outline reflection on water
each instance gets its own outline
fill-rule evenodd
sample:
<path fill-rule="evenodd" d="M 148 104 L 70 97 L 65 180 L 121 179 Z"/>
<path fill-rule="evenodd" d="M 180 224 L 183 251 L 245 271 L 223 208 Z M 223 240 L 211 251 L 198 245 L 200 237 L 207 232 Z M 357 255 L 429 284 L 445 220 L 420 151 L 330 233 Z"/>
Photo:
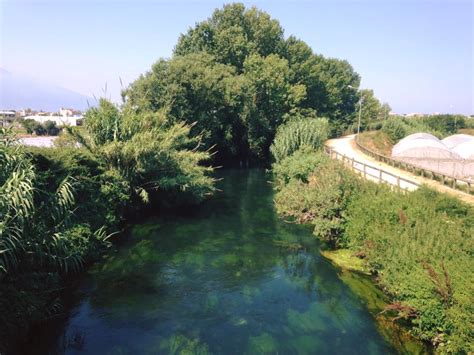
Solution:
<path fill-rule="evenodd" d="M 375 322 L 362 299 L 340 280 L 335 268 L 319 256 L 317 243 L 307 228 L 286 223 L 278 219 L 273 209 L 272 190 L 263 172 L 258 170 L 222 172 L 224 178 L 220 187 L 223 192 L 201 207 L 191 216 L 152 220 L 133 228 L 125 245 L 92 268 L 77 293 L 79 301 L 48 352 L 52 353 L 135 354 L 212 354 L 262 354 L 266 353 L 297 354 L 331 353 L 338 354 L 384 354 L 396 352 L 377 331 Z"/>

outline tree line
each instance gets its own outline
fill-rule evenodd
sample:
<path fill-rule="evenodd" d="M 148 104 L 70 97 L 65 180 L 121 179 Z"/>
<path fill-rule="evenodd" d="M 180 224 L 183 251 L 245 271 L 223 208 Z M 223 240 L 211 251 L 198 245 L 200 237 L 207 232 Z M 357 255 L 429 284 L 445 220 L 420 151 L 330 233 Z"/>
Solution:
<path fill-rule="evenodd" d="M 137 112 L 156 111 L 166 107 L 170 122 L 195 123 L 191 133 L 202 134 L 204 148 L 215 147 L 217 160 L 222 163 L 231 160 L 249 160 L 264 161 L 270 159 L 269 150 L 278 126 L 292 119 L 324 117 L 329 121 L 332 135 L 339 135 L 350 127 L 355 120 L 356 106 L 360 99 L 364 100 L 364 121 L 368 116 L 385 117 L 390 107 L 381 105 L 370 90 L 359 91 L 360 77 L 347 61 L 326 57 L 316 53 L 303 41 L 293 36 L 285 38 L 283 29 L 277 20 L 273 19 L 266 13 L 255 8 L 246 9 L 243 4 L 229 4 L 215 11 L 209 19 L 199 23 L 180 36 L 171 58 L 158 60 L 147 73 L 143 74 L 123 92 L 124 104 Z"/>

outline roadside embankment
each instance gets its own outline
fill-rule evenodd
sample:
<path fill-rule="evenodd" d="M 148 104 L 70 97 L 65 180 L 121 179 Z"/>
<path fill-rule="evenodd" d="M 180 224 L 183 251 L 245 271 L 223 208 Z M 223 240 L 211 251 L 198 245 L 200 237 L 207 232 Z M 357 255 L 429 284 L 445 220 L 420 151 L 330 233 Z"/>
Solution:
<path fill-rule="evenodd" d="M 471 255 L 474 243 L 474 209 L 468 204 L 424 186 L 407 194 L 400 193 L 383 184 L 375 184 L 360 178 L 340 163 L 330 159 L 319 152 L 298 151 L 274 166 L 276 190 L 275 204 L 278 212 L 284 217 L 314 226 L 314 235 L 326 243 L 333 250 L 347 249 L 330 259 L 336 262 L 351 260 L 352 269 L 366 269 L 373 275 L 374 279 L 390 300 L 384 311 L 395 321 L 409 325 L 413 335 L 434 345 L 439 353 L 468 353 L 473 351 L 472 303 L 473 285 L 469 282 L 474 264 Z M 345 137 L 343 146 L 350 145 L 350 138 Z M 353 264 L 353 255 L 360 261 Z"/>

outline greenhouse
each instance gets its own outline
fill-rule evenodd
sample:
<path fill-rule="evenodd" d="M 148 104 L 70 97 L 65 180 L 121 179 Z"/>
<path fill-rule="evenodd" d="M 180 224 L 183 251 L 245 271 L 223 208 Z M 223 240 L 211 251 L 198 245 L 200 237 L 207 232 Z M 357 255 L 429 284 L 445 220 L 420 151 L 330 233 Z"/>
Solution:
<path fill-rule="evenodd" d="M 469 135 L 461 134 L 454 135 L 441 140 L 431 134 L 423 133 L 417 133 L 406 137 L 399 141 L 392 149 L 392 156 L 393 158 L 418 167 L 462 179 L 468 179 L 474 177 L 474 137 Z"/>
<path fill-rule="evenodd" d="M 404 142 L 409 141 L 416 139 L 428 139 L 438 141 L 440 141 L 437 137 L 431 134 L 427 133 L 415 133 L 410 135 L 409 135 L 400 140 L 397 145 Z"/>
<path fill-rule="evenodd" d="M 450 136 L 443 139 L 442 142 L 450 149 L 452 149 L 461 144 L 466 143 L 464 142 L 474 141 L 474 136 L 469 135 L 465 134 L 456 134 L 451 136 Z"/>
<path fill-rule="evenodd" d="M 392 148 L 392 157 L 397 158 L 408 158 L 453 159 L 460 159 L 459 155 L 453 152 L 437 138 L 433 136 L 425 138 L 419 137 L 415 138 L 411 138 L 413 135 L 403 139 Z"/>
<path fill-rule="evenodd" d="M 463 159 L 472 160 L 474 160 L 474 137 L 472 137 L 473 139 L 468 140 L 455 146 L 452 150 L 452 152 L 458 155 Z"/>

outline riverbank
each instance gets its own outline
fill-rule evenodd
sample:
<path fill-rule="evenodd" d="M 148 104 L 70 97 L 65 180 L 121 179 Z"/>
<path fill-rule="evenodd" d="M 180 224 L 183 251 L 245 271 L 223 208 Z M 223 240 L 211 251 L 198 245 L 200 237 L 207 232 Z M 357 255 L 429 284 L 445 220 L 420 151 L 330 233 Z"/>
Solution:
<path fill-rule="evenodd" d="M 296 153 L 275 166 L 277 195 L 275 201 L 278 212 L 288 218 L 313 225 L 315 236 L 326 242 L 334 249 L 348 249 L 360 259 L 357 268 L 362 264 L 374 277 L 380 287 L 391 300 L 384 312 L 398 322 L 402 321 L 411 327 L 411 333 L 418 338 L 431 343 L 440 352 L 451 352 L 460 353 L 472 351 L 471 304 L 472 286 L 467 282 L 474 265 L 470 256 L 474 235 L 474 213 L 472 207 L 457 200 L 424 187 L 405 195 L 391 190 L 387 187 L 364 181 L 344 168 L 341 164 L 330 160 L 316 152 Z"/>
<path fill-rule="evenodd" d="M 117 235 L 123 221 L 153 207 L 165 210 L 198 204 L 214 191 L 213 169 L 203 162 L 211 156 L 208 152 L 199 151 L 194 143 L 198 141 L 199 137 L 188 137 L 191 127 L 185 124 L 163 125 L 164 117 L 151 123 L 148 116 L 134 117 L 133 122 L 147 120 L 147 125 L 126 126 L 128 122 L 113 104 L 101 100 L 99 107 L 89 110 L 91 128 L 87 125 L 87 132 L 72 132 L 85 148 L 77 148 L 76 144 L 64 148 L 26 147 L 20 144 L 10 128 L 0 128 L 0 353 L 14 353 L 33 325 L 41 323 L 64 313 L 62 291 L 93 262 L 99 259 Z M 102 115 L 105 109 L 114 118 L 115 134 L 108 131 Z M 119 129 L 128 133 L 118 135 Z"/>

